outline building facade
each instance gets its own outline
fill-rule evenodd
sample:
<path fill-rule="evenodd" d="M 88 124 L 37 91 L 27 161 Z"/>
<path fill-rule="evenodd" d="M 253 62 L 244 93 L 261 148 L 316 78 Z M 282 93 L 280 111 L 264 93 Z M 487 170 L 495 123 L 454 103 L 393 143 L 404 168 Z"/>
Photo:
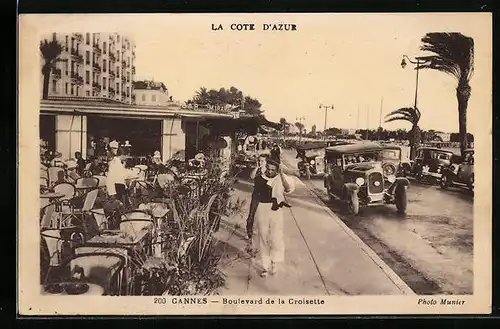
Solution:
<path fill-rule="evenodd" d="M 48 94 L 49 98 L 91 98 L 108 99 L 124 103 L 131 104 L 133 96 L 133 82 L 135 74 L 135 45 L 130 38 L 114 33 L 74 33 L 70 34 L 54 33 L 48 38 L 57 40 L 62 47 L 62 52 L 57 63 L 50 76 Z"/>
<path fill-rule="evenodd" d="M 139 105 L 166 106 L 170 100 L 168 90 L 165 85 L 161 82 L 157 82 L 150 80 L 145 80 L 141 81 L 135 81 L 133 84 L 133 103 Z"/>

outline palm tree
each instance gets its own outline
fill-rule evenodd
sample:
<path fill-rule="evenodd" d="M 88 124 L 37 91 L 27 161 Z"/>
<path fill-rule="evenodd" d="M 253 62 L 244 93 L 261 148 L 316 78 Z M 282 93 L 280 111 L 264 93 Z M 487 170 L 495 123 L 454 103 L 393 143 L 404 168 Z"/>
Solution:
<path fill-rule="evenodd" d="M 456 95 L 458 103 L 459 125 L 459 133 L 461 154 L 464 155 L 464 150 L 468 147 L 467 132 L 467 109 L 468 103 L 471 93 L 471 88 L 469 83 L 474 71 L 474 42 L 473 38 L 465 36 L 460 33 L 447 33 L 442 32 L 438 33 L 427 33 L 421 40 L 423 44 L 421 50 L 433 53 L 432 55 L 417 57 L 417 59 L 425 62 L 418 67 L 421 69 L 432 69 L 446 73 L 454 77 L 457 81 Z"/>
<path fill-rule="evenodd" d="M 44 40 L 40 42 L 40 49 L 41 55 L 44 61 L 42 68 L 43 84 L 42 99 L 48 99 L 48 94 L 50 78 L 51 71 L 55 68 L 57 62 L 62 61 L 59 57 L 62 52 L 62 46 L 55 40 L 50 41 Z"/>
<path fill-rule="evenodd" d="M 389 122 L 401 120 L 410 122 L 413 125 L 408 135 L 410 144 L 410 158 L 413 159 L 414 155 L 415 148 L 420 142 L 420 129 L 418 125 L 421 115 L 419 108 L 410 107 L 400 108 L 391 112 L 385 116 L 385 122 Z"/>

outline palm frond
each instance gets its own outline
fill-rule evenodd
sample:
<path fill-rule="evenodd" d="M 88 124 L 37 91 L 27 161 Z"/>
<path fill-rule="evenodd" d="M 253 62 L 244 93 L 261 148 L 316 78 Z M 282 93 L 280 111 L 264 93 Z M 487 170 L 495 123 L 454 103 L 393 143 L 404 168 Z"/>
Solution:
<path fill-rule="evenodd" d="M 469 81 L 472 76 L 474 69 L 474 39 L 459 33 L 431 32 L 425 35 L 421 40 L 421 50 L 432 53 L 435 55 L 422 56 L 418 59 L 425 60 L 424 64 L 419 67 L 422 69 L 435 69 L 453 75 L 459 81 Z"/>
<path fill-rule="evenodd" d="M 411 119 L 411 118 L 404 116 L 393 116 L 389 118 L 386 118 L 384 122 L 389 123 L 387 122 L 398 121 L 407 121 L 411 123 L 413 123 Z"/>
<path fill-rule="evenodd" d="M 419 122 L 421 114 L 418 108 L 408 107 L 404 107 L 406 108 L 400 108 L 391 112 L 385 116 L 385 122 L 389 122 L 398 120 L 402 120 L 411 122 L 412 124 L 416 124 Z"/>

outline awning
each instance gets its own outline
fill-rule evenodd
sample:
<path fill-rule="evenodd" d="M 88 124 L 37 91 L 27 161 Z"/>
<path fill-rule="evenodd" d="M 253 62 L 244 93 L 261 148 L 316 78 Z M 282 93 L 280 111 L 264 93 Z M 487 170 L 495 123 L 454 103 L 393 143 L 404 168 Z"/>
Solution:
<path fill-rule="evenodd" d="M 122 117 L 133 118 L 153 118 L 158 119 L 172 117 L 180 117 L 197 119 L 218 118 L 225 118 L 230 119 L 234 118 L 230 114 L 226 114 L 198 111 L 182 110 L 178 108 L 170 109 L 168 107 L 152 106 L 142 106 L 130 104 L 121 104 L 108 102 L 86 101 L 63 101 L 41 100 L 40 114 L 69 114 L 98 115 Z"/>
<path fill-rule="evenodd" d="M 261 116 L 256 116 L 254 117 L 232 118 L 212 118 L 208 119 L 204 122 L 204 126 L 211 129 L 218 131 L 221 135 L 229 135 L 235 132 L 244 132 L 250 135 L 255 135 L 259 132 L 259 128 L 264 126 L 279 130 L 282 128 L 281 124 L 268 121 L 265 117 Z"/>

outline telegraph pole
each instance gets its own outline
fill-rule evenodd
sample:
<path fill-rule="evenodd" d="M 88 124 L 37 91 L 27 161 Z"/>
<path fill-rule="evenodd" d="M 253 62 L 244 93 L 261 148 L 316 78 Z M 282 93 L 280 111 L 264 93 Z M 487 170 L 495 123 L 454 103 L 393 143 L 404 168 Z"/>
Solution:
<path fill-rule="evenodd" d="M 319 107 L 320 109 L 324 108 L 325 110 L 325 120 L 324 124 L 323 139 L 326 139 L 326 135 L 325 132 L 327 128 L 327 115 L 328 109 L 334 110 L 334 105 L 324 105 L 320 104 Z"/>
<path fill-rule="evenodd" d="M 383 102 L 383 98 L 382 96 L 381 101 L 379 117 L 379 128 L 382 128 L 382 118 Z M 380 138 L 381 132 L 380 130 L 379 133 L 377 135 L 377 140 L 381 139 Z"/>
<path fill-rule="evenodd" d="M 367 113 L 367 126 L 365 139 L 368 140 L 369 127 L 370 117 L 370 107 L 368 104 Z"/>

